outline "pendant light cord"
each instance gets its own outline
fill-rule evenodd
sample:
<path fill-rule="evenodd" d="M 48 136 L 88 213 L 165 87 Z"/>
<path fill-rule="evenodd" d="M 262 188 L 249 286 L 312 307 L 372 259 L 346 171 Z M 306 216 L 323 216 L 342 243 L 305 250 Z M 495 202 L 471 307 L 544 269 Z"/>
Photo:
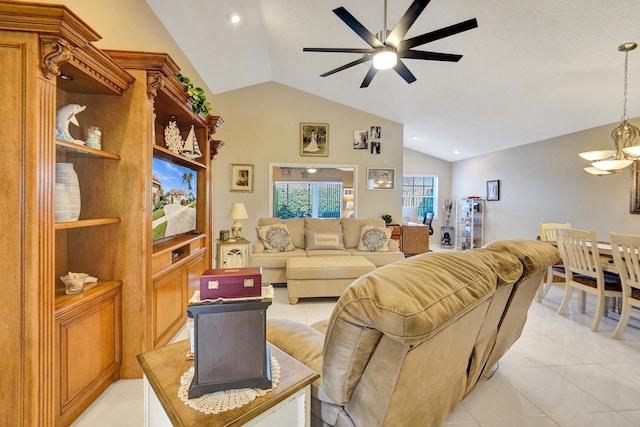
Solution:
<path fill-rule="evenodd" d="M 627 102 L 628 80 L 628 51 L 625 51 L 625 55 L 624 76 L 624 93 L 623 114 L 622 119 L 623 121 L 628 120 L 627 111 Z"/>

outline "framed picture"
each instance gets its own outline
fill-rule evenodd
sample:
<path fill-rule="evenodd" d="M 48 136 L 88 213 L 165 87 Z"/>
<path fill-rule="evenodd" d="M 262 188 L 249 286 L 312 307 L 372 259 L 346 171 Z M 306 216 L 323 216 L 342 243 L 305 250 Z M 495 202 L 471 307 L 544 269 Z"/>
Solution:
<path fill-rule="evenodd" d="M 367 190 L 393 190 L 395 183 L 395 168 L 367 168 Z"/>
<path fill-rule="evenodd" d="M 352 188 L 344 188 L 343 191 L 343 196 L 346 197 L 350 197 L 354 196 L 354 189 Z"/>
<path fill-rule="evenodd" d="M 353 148 L 356 149 L 368 149 L 368 147 L 369 135 L 368 130 L 364 129 L 365 130 L 356 130 L 354 131 L 354 135 Z"/>
<path fill-rule="evenodd" d="M 487 200 L 490 201 L 496 201 L 500 200 L 500 181 L 498 180 L 494 180 L 490 181 L 487 181 Z"/>
<path fill-rule="evenodd" d="M 370 149 L 371 154 L 381 154 L 381 141 L 371 141 L 371 151 Z"/>
<path fill-rule="evenodd" d="M 329 125 L 325 123 L 301 123 L 300 128 L 300 156 L 310 156 L 327 157 L 329 150 Z"/>
<path fill-rule="evenodd" d="M 370 133 L 371 140 L 379 140 L 381 137 L 381 127 L 379 126 L 371 126 Z"/>
<path fill-rule="evenodd" d="M 254 166 L 251 164 L 230 164 L 230 191 L 241 192 L 254 192 Z"/>
<path fill-rule="evenodd" d="M 630 205 L 630 214 L 640 214 L 640 161 L 636 160 L 633 166 L 631 173 L 631 182 Z"/>

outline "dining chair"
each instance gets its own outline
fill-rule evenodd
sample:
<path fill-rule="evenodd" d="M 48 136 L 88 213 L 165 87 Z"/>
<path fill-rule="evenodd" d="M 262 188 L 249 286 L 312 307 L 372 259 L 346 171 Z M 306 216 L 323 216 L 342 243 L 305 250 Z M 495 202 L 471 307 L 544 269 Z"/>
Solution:
<path fill-rule="evenodd" d="M 557 314 L 563 314 L 571 301 L 573 290 L 576 289 L 584 294 L 590 294 L 596 296 L 596 307 L 591 328 L 593 332 L 597 331 L 599 321 L 605 310 L 605 297 L 622 297 L 622 291 L 620 277 L 616 274 L 603 271 L 597 244 L 598 242 L 596 232 L 576 229 L 557 229 L 558 246 L 565 269 L 565 293 Z M 585 313 L 584 302 L 580 301 L 579 308 L 580 313 Z"/>
<path fill-rule="evenodd" d="M 542 282 L 536 296 L 536 301 L 540 303 L 550 290 L 553 283 L 553 279 L 554 275 L 563 279 L 564 279 L 564 267 L 562 267 L 562 261 L 559 261 L 556 265 L 549 267 L 543 283 Z M 539 228 L 539 236 L 541 241 L 553 242 L 557 242 L 557 230 L 560 229 L 572 228 L 570 223 L 540 223 Z"/>
<path fill-rule="evenodd" d="M 623 294 L 622 301 L 622 311 L 616 328 L 612 336 L 614 338 L 619 338 L 626 327 L 629 320 L 632 307 L 640 308 L 640 236 L 634 235 L 626 235 L 611 233 L 611 248 L 616 268 L 620 276 Z"/>

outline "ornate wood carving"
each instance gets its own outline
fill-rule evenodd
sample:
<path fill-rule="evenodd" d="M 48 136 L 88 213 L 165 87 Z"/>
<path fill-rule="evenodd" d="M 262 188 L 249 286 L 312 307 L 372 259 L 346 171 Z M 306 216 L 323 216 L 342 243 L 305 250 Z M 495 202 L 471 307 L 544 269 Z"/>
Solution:
<path fill-rule="evenodd" d="M 158 90 L 162 88 L 164 84 L 164 75 L 160 72 L 147 72 L 147 95 L 150 100 L 154 100 L 156 98 Z"/>
<path fill-rule="evenodd" d="M 218 153 L 218 149 L 225 145 L 223 141 L 210 139 L 210 157 L 212 161 Z"/>
<path fill-rule="evenodd" d="M 60 65 L 67 62 L 71 59 L 71 53 L 72 47 L 65 41 L 59 38 L 41 37 L 42 64 L 41 65 L 44 73 L 47 78 L 55 77 L 60 75 Z"/>

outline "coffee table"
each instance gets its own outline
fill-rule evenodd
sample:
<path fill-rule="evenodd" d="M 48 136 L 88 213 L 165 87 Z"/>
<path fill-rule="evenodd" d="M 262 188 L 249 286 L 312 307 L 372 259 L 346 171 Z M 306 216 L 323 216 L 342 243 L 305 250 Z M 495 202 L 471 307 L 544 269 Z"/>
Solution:
<path fill-rule="evenodd" d="M 178 396 L 178 390 L 180 386 L 180 378 L 193 364 L 193 360 L 187 360 L 185 355 L 189 347 L 189 341 L 185 340 L 146 352 L 137 356 L 138 361 L 142 368 L 144 375 L 145 426 L 240 426 L 244 425 L 259 426 L 308 426 L 310 418 L 310 384 L 320 377 L 317 373 L 274 346 L 268 343 L 272 355 L 280 365 L 281 374 L 280 381 L 275 389 L 240 408 L 233 409 L 217 414 L 208 415 L 193 409 L 182 402 Z"/>

